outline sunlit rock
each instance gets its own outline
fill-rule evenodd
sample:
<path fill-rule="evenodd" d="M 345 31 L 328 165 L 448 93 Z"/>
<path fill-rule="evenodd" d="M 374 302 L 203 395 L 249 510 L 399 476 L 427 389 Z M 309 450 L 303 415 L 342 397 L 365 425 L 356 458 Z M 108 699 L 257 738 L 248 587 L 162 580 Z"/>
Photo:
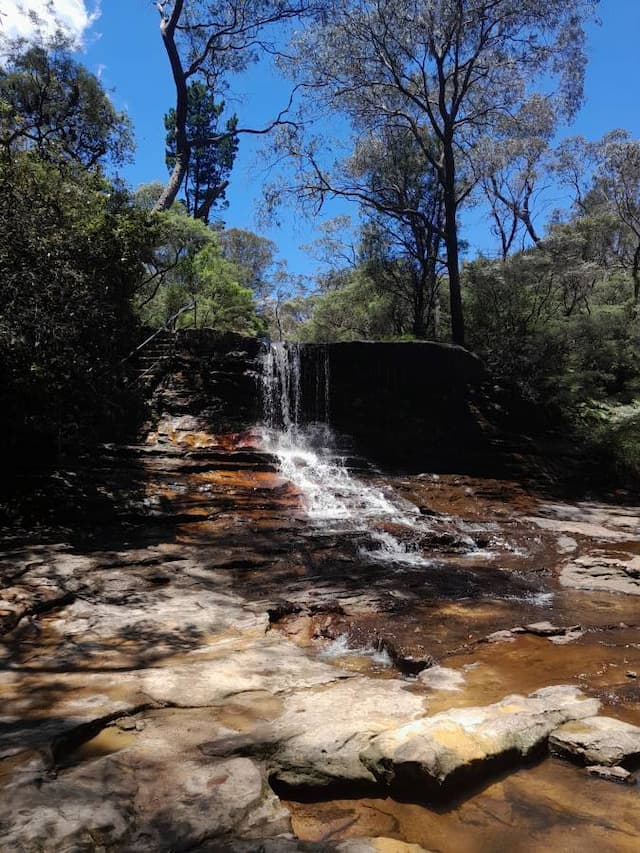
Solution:
<path fill-rule="evenodd" d="M 604 554 L 580 556 L 564 566 L 560 576 L 561 583 L 565 586 L 588 590 L 600 590 L 608 592 L 640 595 L 640 556 L 631 557 L 627 560 Z"/>
<path fill-rule="evenodd" d="M 640 755 L 640 727 L 610 717 L 596 716 L 565 724 L 554 731 L 549 737 L 549 745 L 552 753 L 578 760 L 590 765 L 602 765 L 609 766 L 616 765 Z"/>
<path fill-rule="evenodd" d="M 457 692 L 461 690 L 465 680 L 463 674 L 457 670 L 450 668 L 437 665 L 422 671 L 417 678 L 419 682 L 433 690 Z"/>
<path fill-rule="evenodd" d="M 360 760 L 360 754 L 372 738 L 381 732 L 423 715 L 425 711 L 423 698 L 407 690 L 402 682 L 358 677 L 347 681 L 308 691 L 297 692 L 285 699 L 285 710 L 281 716 L 266 727 L 261 736 L 262 743 L 274 743 L 270 759 L 274 782 L 293 788 L 313 788 L 349 784 L 375 784 L 376 778 Z"/>
<path fill-rule="evenodd" d="M 619 766 L 591 765 L 586 768 L 588 774 L 597 778 L 622 784 L 636 784 L 636 778 L 631 772 Z"/>
<path fill-rule="evenodd" d="M 591 716 L 599 704 L 597 700 L 587 698 L 576 688 L 569 686 L 543 688 L 526 697 L 517 695 L 509 696 L 495 704 L 484 707 L 454 709 L 421 719 L 397 729 L 387 731 L 373 739 L 360 758 L 376 777 L 393 789 L 410 790 L 413 796 L 428 796 L 452 781 L 464 782 L 485 776 L 501 764 L 516 764 L 544 743 L 549 734 L 564 722 Z"/>
<path fill-rule="evenodd" d="M 334 848 L 341 853 L 427 853 L 424 848 L 417 844 L 408 843 L 394 839 L 381 837 L 376 837 L 372 838 L 358 838 L 350 839 L 339 844 Z"/>

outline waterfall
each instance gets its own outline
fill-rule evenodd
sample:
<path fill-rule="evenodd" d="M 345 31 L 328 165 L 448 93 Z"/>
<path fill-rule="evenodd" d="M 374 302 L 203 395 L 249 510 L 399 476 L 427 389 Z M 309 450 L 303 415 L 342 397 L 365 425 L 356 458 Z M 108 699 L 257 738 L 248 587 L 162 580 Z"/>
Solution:
<path fill-rule="evenodd" d="M 330 407 L 330 374 L 328 348 L 317 346 L 307 347 L 293 343 L 272 343 L 264 355 L 262 377 L 264 435 L 267 448 L 278 457 L 280 473 L 302 492 L 308 517 L 316 519 L 351 519 L 356 508 L 368 515 L 391 514 L 392 507 L 379 490 L 372 489 L 350 475 L 343 458 L 337 454 L 335 437 L 328 422 Z"/>
<path fill-rule="evenodd" d="M 297 427 L 299 421 L 301 408 L 301 366 L 300 345 L 278 343 L 270 345 L 263 359 L 262 383 L 263 395 L 263 414 L 265 423 L 272 429 L 282 428 L 287 434 Z"/>
<path fill-rule="evenodd" d="M 346 465 L 346 455 L 339 453 L 339 439 L 330 428 L 330 359 L 328 346 L 289 343 L 272 343 L 263 355 L 262 385 L 263 405 L 263 436 L 266 448 L 278 458 L 280 474 L 298 489 L 303 499 L 306 516 L 325 530 L 363 533 L 365 540 L 361 549 L 362 556 L 375 561 L 417 564 L 427 563 L 418 551 L 409 547 L 387 531 L 375 529 L 376 523 L 392 522 L 411 529 L 422 522 L 418 509 L 404 504 L 351 472 Z"/>
<path fill-rule="evenodd" d="M 329 425 L 330 409 L 330 374 L 328 346 L 315 345 L 308 348 L 296 343 L 271 343 L 263 357 L 262 383 L 263 405 L 263 419 L 266 426 L 272 429 L 281 429 L 288 433 L 296 432 L 303 422 Z M 310 392 L 313 388 L 313 400 Z M 303 351 L 305 355 L 303 366 Z"/>

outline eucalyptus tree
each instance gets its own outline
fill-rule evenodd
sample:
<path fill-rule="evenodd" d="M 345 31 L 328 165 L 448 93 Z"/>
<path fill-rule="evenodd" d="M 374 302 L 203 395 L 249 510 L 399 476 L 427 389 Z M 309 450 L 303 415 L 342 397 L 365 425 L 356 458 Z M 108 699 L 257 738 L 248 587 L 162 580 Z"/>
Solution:
<path fill-rule="evenodd" d="M 522 110 L 518 124 L 510 128 L 510 135 L 497 144 L 495 139 L 488 139 L 474 151 L 474 173 L 490 212 L 493 232 L 499 241 L 501 258 L 505 259 L 512 251 L 523 251 L 529 244 L 538 245 L 541 240 L 541 234 L 536 221 L 551 179 L 554 163 L 554 155 L 549 141 L 555 128 L 555 118 L 551 105 L 544 99 L 531 97 L 528 104 L 528 120 Z"/>
<path fill-rule="evenodd" d="M 598 144 L 592 141 L 587 141 L 583 136 L 571 136 L 562 140 L 553 153 L 552 170 L 558 182 L 569 191 L 573 213 L 579 215 L 587 213 L 586 197 L 592 189 L 594 176 L 598 165 Z"/>
<path fill-rule="evenodd" d="M 352 217 L 346 214 L 340 214 L 319 223 L 317 227 L 318 236 L 310 243 L 301 247 L 325 267 L 326 271 L 319 276 L 318 283 L 321 289 L 333 289 L 332 279 L 334 274 L 338 280 L 344 268 L 355 269 L 359 261 L 359 253 L 357 245 L 354 239 Z"/>
<path fill-rule="evenodd" d="M 435 333 L 435 316 L 438 298 L 444 211 L 443 194 L 433 169 L 411 135 L 404 130 L 385 128 L 381 134 L 365 136 L 357 143 L 354 155 L 345 162 L 345 170 L 360 199 L 365 215 L 364 229 L 367 265 L 373 278 L 381 274 L 389 290 L 407 304 L 412 321 L 412 333 L 419 339 Z M 348 182 L 343 189 L 349 193 Z"/>
<path fill-rule="evenodd" d="M 443 231 L 450 291 L 452 338 L 458 345 L 465 342 L 460 284 L 458 212 L 475 185 L 473 162 L 476 149 L 489 139 L 500 146 L 530 114 L 530 99 L 541 95 L 552 101 L 555 117 L 568 120 L 582 103 L 585 61 L 583 24 L 598 0 L 504 0 L 329 0 L 325 13 L 294 41 L 289 68 L 315 97 L 312 101 L 346 114 L 356 135 L 390 127 L 410 133 L 434 170 L 443 193 L 444 219 Z"/>
<path fill-rule="evenodd" d="M 555 170 L 558 177 L 571 191 L 574 220 L 580 220 L 582 224 L 589 223 L 592 236 L 590 250 L 604 266 L 617 266 L 630 272 L 633 283 L 633 300 L 636 305 L 640 299 L 640 141 L 632 139 L 627 131 L 617 129 L 605 135 L 601 140 L 589 141 L 579 136 L 568 138 L 558 147 L 555 157 Z"/>
<path fill-rule="evenodd" d="M 174 0 L 157 0 L 155 4 L 160 17 L 160 33 L 169 62 L 175 89 L 175 103 L 172 114 L 172 171 L 168 182 L 156 205 L 157 210 L 168 210 L 176 198 L 188 173 L 194 150 L 204 152 L 210 145 L 217 149 L 240 134 L 265 134 L 282 121 L 287 109 L 283 109 L 269 126 L 262 128 L 240 127 L 234 122 L 218 131 L 217 125 L 194 129 L 189 123 L 190 89 L 196 81 L 205 85 L 217 103 L 228 86 L 230 76 L 244 70 L 264 53 L 274 53 L 276 48 L 272 38 L 275 25 L 301 15 L 307 7 L 305 0 Z M 220 112 L 215 118 L 222 119 Z"/>
<path fill-rule="evenodd" d="M 277 247 L 274 242 L 253 232 L 237 228 L 229 228 L 220 232 L 218 236 L 222 257 L 234 264 L 238 271 L 242 285 L 251 290 L 260 303 L 266 300 L 272 287 L 277 265 L 275 259 Z"/>
<path fill-rule="evenodd" d="M 627 133 L 618 131 L 606 136 L 599 145 L 600 155 L 600 163 L 595 182 L 595 190 L 602 194 L 625 228 L 628 241 L 631 245 L 630 257 L 621 254 L 622 260 L 626 260 L 631 272 L 633 283 L 633 301 L 636 306 L 640 298 L 640 141 L 631 139 Z"/>
<path fill-rule="evenodd" d="M 61 38 L 46 46 L 26 46 L 22 43 L 15 44 L 0 72 L 0 148 L 6 151 L 29 150 L 52 163 L 70 162 L 89 170 L 108 161 L 117 164 L 127 159 L 133 148 L 131 124 L 126 114 L 117 111 L 97 78 L 70 56 L 68 43 Z"/>
<path fill-rule="evenodd" d="M 405 128 L 383 127 L 361 134 L 350 154 L 327 165 L 315 147 L 315 140 L 305 140 L 298 127 L 286 128 L 279 141 L 295 159 L 298 166 L 294 187 L 289 187 L 282 181 L 274 188 L 268 201 L 278 203 L 284 195 L 292 194 L 313 212 L 319 212 L 327 197 L 337 197 L 358 203 L 362 222 L 361 249 L 357 251 L 347 245 L 351 229 L 349 217 L 339 217 L 321 226 L 326 232 L 314 245 L 324 263 L 332 270 L 336 258 L 351 268 L 364 262 L 381 285 L 393 290 L 401 301 L 405 301 L 412 316 L 412 333 L 421 339 L 433 332 L 433 319 L 440 281 L 441 255 L 444 234 L 443 215 L 443 194 L 432 167 L 413 137 Z"/>

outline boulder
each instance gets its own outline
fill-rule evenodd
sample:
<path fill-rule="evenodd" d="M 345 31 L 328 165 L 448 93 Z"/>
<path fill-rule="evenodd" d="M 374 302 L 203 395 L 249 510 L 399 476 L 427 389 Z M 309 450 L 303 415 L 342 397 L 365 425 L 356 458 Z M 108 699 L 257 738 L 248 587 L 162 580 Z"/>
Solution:
<path fill-rule="evenodd" d="M 370 787 L 376 785 L 376 777 L 360 760 L 360 754 L 376 734 L 424 715 L 424 698 L 407 690 L 404 682 L 357 677 L 323 687 L 296 692 L 284 699 L 284 713 L 265 728 L 260 737 L 254 733 L 251 739 L 273 744 L 269 763 L 272 783 L 290 788 L 320 788 L 349 786 L 353 792 L 354 786 Z"/>
<path fill-rule="evenodd" d="M 424 848 L 417 844 L 408 843 L 394 839 L 382 837 L 374 837 L 370 838 L 360 838 L 350 839 L 338 844 L 334 849 L 340 853 L 427 853 Z"/>
<path fill-rule="evenodd" d="M 554 754 L 579 760 L 585 764 L 611 766 L 619 764 L 640 755 L 640 727 L 612 718 L 601 716 L 596 716 L 566 723 L 551 734 L 549 740 L 550 749 Z"/>
<path fill-rule="evenodd" d="M 569 631 L 573 631 L 580 630 L 580 626 L 564 627 L 554 625 L 546 620 L 524 626 L 525 632 L 538 636 L 549 637 L 565 634 Z"/>
<path fill-rule="evenodd" d="M 524 626 L 517 626 L 509 630 L 499 630 L 487 636 L 487 642 L 514 642 L 517 635 L 528 634 L 545 638 L 558 645 L 563 645 L 578 639 L 584 634 L 582 627 L 578 625 L 568 626 L 557 626 L 548 621 L 541 621 Z"/>
<path fill-rule="evenodd" d="M 512 695 L 490 706 L 454 709 L 421 719 L 373 738 L 360 755 L 361 760 L 378 779 L 393 790 L 411 791 L 412 797 L 425 798 L 437 794 L 452 783 L 462 783 L 485 777 L 499 766 L 517 763 L 531 754 L 545 742 L 550 733 L 563 723 L 592 716 L 599 705 L 598 700 L 586 698 L 577 688 L 570 686 L 546 687 L 527 696 Z"/>
<path fill-rule="evenodd" d="M 526 625 L 523 630 L 523 633 L 528 633 L 537 636 L 545 637 L 555 644 L 560 645 L 566 644 L 580 638 L 584 633 L 580 625 L 566 626 L 558 626 L 553 624 L 548 621 L 542 621 Z"/>
<path fill-rule="evenodd" d="M 437 665 L 422 671 L 417 678 L 419 682 L 432 690 L 459 692 L 465 680 L 463 673 L 457 670 L 450 668 Z"/>
<path fill-rule="evenodd" d="M 513 631 L 505 629 L 501 630 L 497 630 L 486 637 L 487 641 L 491 643 L 502 642 L 515 642 L 515 637 Z"/>

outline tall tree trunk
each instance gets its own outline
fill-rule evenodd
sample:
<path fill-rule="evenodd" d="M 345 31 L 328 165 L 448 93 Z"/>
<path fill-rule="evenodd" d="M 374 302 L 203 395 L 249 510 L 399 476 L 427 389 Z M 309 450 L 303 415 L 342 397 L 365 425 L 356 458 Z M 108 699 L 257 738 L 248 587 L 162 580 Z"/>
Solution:
<path fill-rule="evenodd" d="M 528 199 L 527 199 L 520 213 L 520 218 L 524 225 L 528 233 L 535 245 L 540 245 L 541 239 L 536 231 L 532 221 L 529 209 Z"/>
<path fill-rule="evenodd" d="M 202 220 L 205 224 L 209 224 L 210 212 L 213 205 L 224 193 L 229 185 L 229 181 L 225 180 L 215 187 L 209 189 L 205 194 L 203 200 L 194 205 L 193 214 L 194 218 Z"/>
<path fill-rule="evenodd" d="M 633 298 L 634 306 L 637 306 L 640 295 L 640 242 L 637 246 L 634 254 L 632 271 L 633 285 Z"/>
<path fill-rule="evenodd" d="M 176 92 L 176 161 L 171 176 L 160 197 L 154 206 L 154 210 L 161 211 L 169 209 L 173 203 L 181 187 L 188 169 L 191 154 L 191 150 L 186 131 L 188 108 L 188 91 L 186 79 L 175 38 L 176 29 L 185 0 L 176 0 L 173 9 L 169 18 L 161 17 L 160 31 L 162 39 L 170 64 Z"/>
<path fill-rule="evenodd" d="M 426 333 L 429 339 L 435 341 L 438 337 L 437 330 L 439 305 L 438 304 L 438 283 L 436 269 L 436 256 L 434 253 L 429 259 L 427 263 L 426 278 L 425 286 L 428 293 L 428 298 L 426 306 L 426 314 L 425 321 Z M 432 240 L 429 244 L 433 246 L 433 251 L 437 253 L 437 244 Z"/>
<path fill-rule="evenodd" d="M 463 311 L 462 307 L 457 224 L 457 205 L 455 181 L 455 164 L 452 144 L 445 144 L 443 186 L 445 214 L 444 230 L 449 282 L 451 325 L 451 333 L 453 343 L 461 346 L 465 346 L 465 337 Z"/>
<path fill-rule="evenodd" d="M 187 146 L 186 150 L 178 151 L 175 164 L 168 182 L 164 188 L 154 207 L 154 211 L 162 211 L 167 210 L 172 206 L 183 183 L 189 164 L 189 152 Z"/>
<path fill-rule="evenodd" d="M 413 275 L 414 281 L 413 308 L 413 335 L 420 340 L 426 338 L 425 313 L 425 278 L 423 273 L 418 273 Z"/>

